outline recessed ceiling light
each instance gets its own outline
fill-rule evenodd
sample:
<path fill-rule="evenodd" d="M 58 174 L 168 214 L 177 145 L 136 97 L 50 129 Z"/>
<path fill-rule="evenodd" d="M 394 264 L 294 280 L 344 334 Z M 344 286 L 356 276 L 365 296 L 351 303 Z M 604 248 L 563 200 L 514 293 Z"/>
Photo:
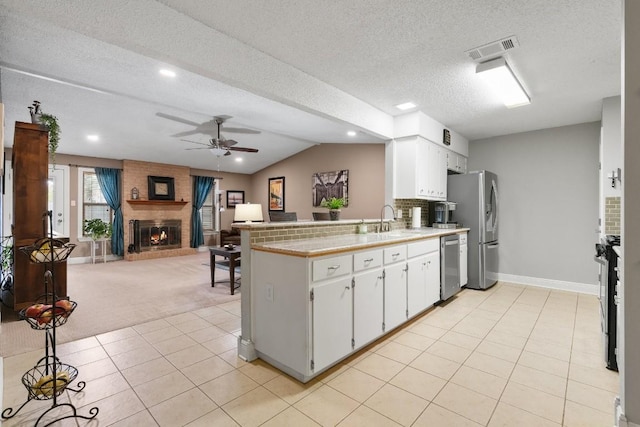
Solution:
<path fill-rule="evenodd" d="M 167 69 L 160 69 L 159 72 L 162 75 L 166 77 L 176 77 L 176 73 L 174 71 Z"/>
<path fill-rule="evenodd" d="M 235 160 L 237 162 L 241 162 L 244 160 L 240 157 L 236 157 Z"/>
<path fill-rule="evenodd" d="M 95 142 L 99 141 L 99 136 L 95 134 L 89 134 L 91 135 L 87 135 L 87 140 L 92 141 L 90 142 Z"/>
<path fill-rule="evenodd" d="M 351 137 L 353 137 L 357 135 L 356 131 L 351 130 L 347 132 L 347 135 Z"/>
<path fill-rule="evenodd" d="M 406 110 L 411 109 L 417 107 L 415 106 L 417 105 L 412 102 L 407 102 L 405 103 L 399 104 L 395 106 L 397 108 L 401 110 Z"/>

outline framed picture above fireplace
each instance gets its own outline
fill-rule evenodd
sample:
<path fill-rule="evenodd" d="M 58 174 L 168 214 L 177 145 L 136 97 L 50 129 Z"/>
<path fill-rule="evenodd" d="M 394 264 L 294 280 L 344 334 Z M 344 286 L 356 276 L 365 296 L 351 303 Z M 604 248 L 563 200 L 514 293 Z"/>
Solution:
<path fill-rule="evenodd" d="M 149 200 L 166 200 L 175 201 L 174 178 L 170 177 L 148 176 L 148 192 Z"/>

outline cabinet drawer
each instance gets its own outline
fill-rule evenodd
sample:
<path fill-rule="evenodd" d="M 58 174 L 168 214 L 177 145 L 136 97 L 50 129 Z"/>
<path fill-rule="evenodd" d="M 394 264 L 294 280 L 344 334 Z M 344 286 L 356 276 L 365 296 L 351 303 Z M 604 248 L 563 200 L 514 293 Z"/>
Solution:
<path fill-rule="evenodd" d="M 440 238 L 434 238 L 408 244 L 407 252 L 408 250 L 408 257 L 410 258 L 425 254 L 439 250 L 440 242 Z"/>
<path fill-rule="evenodd" d="M 354 272 L 362 271 L 364 270 L 381 266 L 383 259 L 382 250 L 376 250 L 374 251 L 370 251 L 355 253 L 353 257 L 353 268 Z"/>
<path fill-rule="evenodd" d="M 313 261 L 312 266 L 312 280 L 315 281 L 323 280 L 331 278 L 338 277 L 351 273 L 351 269 L 352 255 L 345 255 L 341 256 L 333 257 Z"/>
<path fill-rule="evenodd" d="M 396 262 L 405 260 L 407 256 L 407 252 L 406 245 L 400 245 L 391 247 L 384 249 L 384 264 L 388 264 Z"/>

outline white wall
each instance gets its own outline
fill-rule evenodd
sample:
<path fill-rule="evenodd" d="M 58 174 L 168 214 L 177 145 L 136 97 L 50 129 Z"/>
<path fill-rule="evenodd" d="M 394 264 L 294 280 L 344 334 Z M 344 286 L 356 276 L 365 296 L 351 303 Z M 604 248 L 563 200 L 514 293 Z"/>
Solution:
<path fill-rule="evenodd" d="M 597 264 L 593 261 L 598 215 L 598 168 L 600 123 L 595 122 L 503 136 L 470 142 L 469 170 L 487 170 L 497 173 L 499 180 L 500 259 L 499 278 L 503 280 L 542 285 L 593 293 L 597 292 Z"/>
<path fill-rule="evenodd" d="M 622 197 L 621 183 L 617 180 L 615 188 L 611 186 L 611 180 L 606 178 L 612 171 L 622 167 L 621 137 L 621 96 L 617 96 L 603 99 L 602 116 L 602 138 L 603 146 L 602 167 L 604 178 L 603 197 Z"/>
<path fill-rule="evenodd" d="M 624 9 L 622 91 L 623 143 L 622 151 L 624 160 L 622 184 L 623 191 L 622 204 L 622 248 L 623 254 L 622 277 L 622 311 L 619 321 L 625 327 L 620 337 L 623 345 L 618 349 L 621 378 L 621 402 L 628 421 L 633 422 L 629 426 L 640 426 L 640 289 L 640 221 L 638 220 L 640 211 L 640 198 L 637 193 L 640 186 L 640 168 L 637 163 L 640 158 L 640 75 L 639 71 L 640 63 L 640 28 L 637 24 L 640 20 L 640 2 L 636 0 L 625 0 Z"/>

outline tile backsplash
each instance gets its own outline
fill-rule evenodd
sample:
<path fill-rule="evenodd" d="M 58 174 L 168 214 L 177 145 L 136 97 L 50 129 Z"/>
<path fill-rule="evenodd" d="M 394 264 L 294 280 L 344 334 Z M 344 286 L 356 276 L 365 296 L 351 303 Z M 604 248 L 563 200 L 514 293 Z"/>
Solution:
<path fill-rule="evenodd" d="M 605 234 L 619 235 L 621 232 L 621 197 L 605 197 Z"/>

